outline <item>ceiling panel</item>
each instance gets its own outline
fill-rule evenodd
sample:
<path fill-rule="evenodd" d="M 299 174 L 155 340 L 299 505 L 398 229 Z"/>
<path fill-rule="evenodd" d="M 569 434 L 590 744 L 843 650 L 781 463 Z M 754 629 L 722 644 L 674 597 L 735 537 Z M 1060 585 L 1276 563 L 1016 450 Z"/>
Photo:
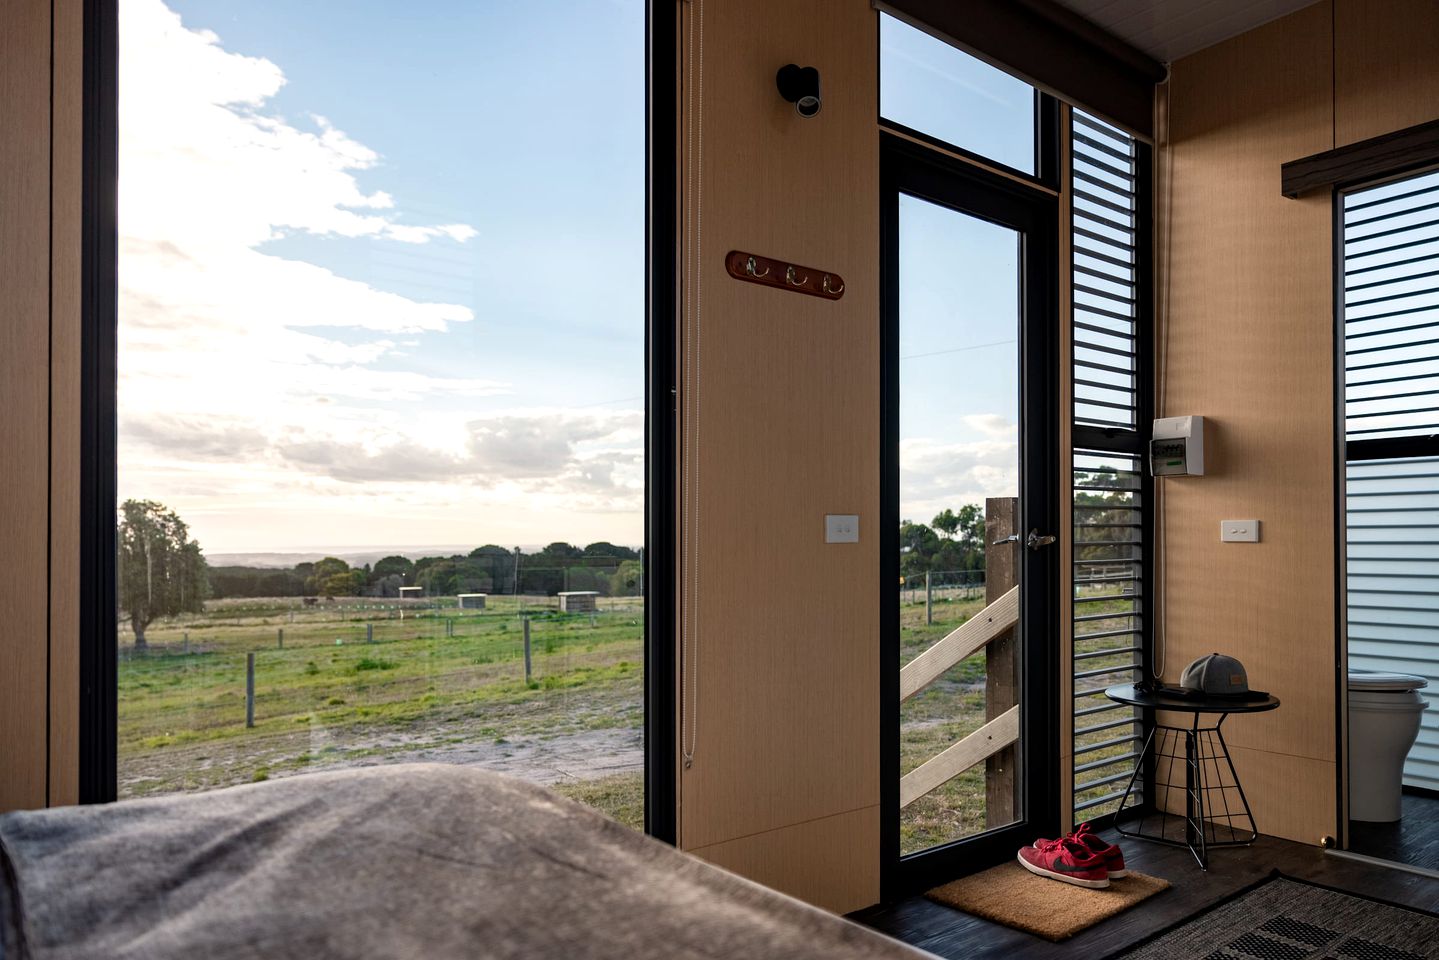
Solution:
<path fill-rule="evenodd" d="M 1170 62 L 1310 5 L 1316 0 L 1055 0 L 1058 4 L 1083 17 L 1102 29 L 1162 62 Z"/>

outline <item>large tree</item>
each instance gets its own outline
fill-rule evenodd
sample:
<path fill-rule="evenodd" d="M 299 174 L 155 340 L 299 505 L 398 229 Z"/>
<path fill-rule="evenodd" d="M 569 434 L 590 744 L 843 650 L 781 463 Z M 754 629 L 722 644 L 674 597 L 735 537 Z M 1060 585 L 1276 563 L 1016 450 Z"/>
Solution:
<path fill-rule="evenodd" d="M 190 538 L 187 525 L 171 510 L 155 501 L 128 500 L 122 505 L 118 536 L 119 602 L 122 612 L 128 616 L 134 634 L 136 651 L 146 650 L 145 629 L 157 619 L 187 612 L 201 612 L 209 591 L 207 565 L 198 543 Z"/>

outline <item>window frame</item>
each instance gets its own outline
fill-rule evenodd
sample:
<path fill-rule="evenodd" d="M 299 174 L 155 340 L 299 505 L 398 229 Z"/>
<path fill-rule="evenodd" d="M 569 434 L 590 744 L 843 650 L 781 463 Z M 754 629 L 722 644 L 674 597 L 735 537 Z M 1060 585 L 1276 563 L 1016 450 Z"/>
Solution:
<path fill-rule="evenodd" d="M 876 120 L 880 130 L 895 133 L 935 149 L 954 154 L 977 166 L 993 170 L 1056 193 L 1060 192 L 1061 141 L 1062 137 L 1060 100 L 1037 87 L 944 38 L 906 20 L 895 18 L 881 10 L 876 11 L 879 17 L 890 16 L 898 22 L 920 31 L 966 55 L 974 58 L 1031 86 L 1034 96 L 1034 153 L 1035 169 L 1033 173 L 1021 170 L 980 153 L 885 117 L 882 110 L 883 79 L 881 30 L 876 29 Z"/>
<path fill-rule="evenodd" d="M 1348 550 L 1347 467 L 1350 462 L 1403 459 L 1439 456 L 1439 434 L 1349 440 L 1347 433 L 1347 362 L 1345 348 L 1346 285 L 1345 280 L 1345 197 L 1352 193 L 1439 169 L 1439 152 L 1403 153 L 1386 169 L 1376 172 L 1368 155 L 1371 148 L 1407 132 L 1402 131 L 1342 148 L 1357 155 L 1349 164 L 1341 163 L 1330 179 L 1332 316 L 1331 320 L 1334 442 L 1333 479 L 1334 660 L 1335 744 L 1335 823 L 1339 849 L 1349 849 L 1348 762 L 1348 611 L 1347 554 Z M 1431 123 L 1410 130 L 1429 129 Z M 1300 193 L 1285 193 L 1293 199 Z"/>
<path fill-rule="evenodd" d="M 118 713 L 116 626 L 117 392 L 118 299 L 118 0 L 84 0 L 82 153 L 80 549 L 79 616 L 79 715 L 78 782 L 80 803 L 110 802 L 116 798 Z M 676 381 L 677 177 L 672 158 L 678 125 L 678 94 L 672 82 L 677 65 L 678 9 L 672 4 L 647 0 L 645 20 L 646 96 L 645 307 L 645 605 L 644 651 L 645 833 L 672 844 L 677 841 L 674 606 L 676 417 L 673 399 Z"/>

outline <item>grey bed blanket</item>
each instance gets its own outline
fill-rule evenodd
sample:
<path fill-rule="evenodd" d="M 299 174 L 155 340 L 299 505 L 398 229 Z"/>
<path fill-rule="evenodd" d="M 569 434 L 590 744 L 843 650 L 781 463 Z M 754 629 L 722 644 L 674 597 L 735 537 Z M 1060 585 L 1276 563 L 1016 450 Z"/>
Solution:
<path fill-rule="evenodd" d="M 914 958 L 926 955 L 687 856 L 537 786 L 473 768 L 425 764 L 320 773 L 200 794 L 0 816 L 0 930 L 4 960 L 186 960 L 370 958 L 550 958 L 649 960 L 653 958 L 830 958 Z"/>

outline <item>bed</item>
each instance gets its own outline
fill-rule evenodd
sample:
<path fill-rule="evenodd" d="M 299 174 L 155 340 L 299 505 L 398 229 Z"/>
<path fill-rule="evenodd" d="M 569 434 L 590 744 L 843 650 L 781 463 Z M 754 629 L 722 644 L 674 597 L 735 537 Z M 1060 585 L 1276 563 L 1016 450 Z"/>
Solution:
<path fill-rule="evenodd" d="M 690 857 L 535 785 L 475 768 L 422 764 L 317 773 L 213 792 L 0 815 L 0 957 L 4 960 L 186 960 L 366 958 L 571 958 L 575 960 L 684 958 L 911 959 L 928 955 Z"/>

